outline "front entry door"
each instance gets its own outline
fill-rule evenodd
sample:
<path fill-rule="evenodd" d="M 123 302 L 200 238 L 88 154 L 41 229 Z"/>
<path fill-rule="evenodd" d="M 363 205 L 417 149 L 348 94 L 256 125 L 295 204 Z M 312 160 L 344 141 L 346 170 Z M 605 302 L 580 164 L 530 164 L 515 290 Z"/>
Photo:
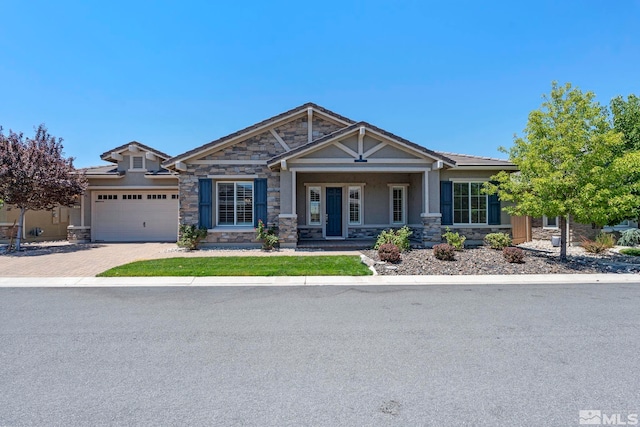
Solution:
<path fill-rule="evenodd" d="M 326 237 L 342 237 L 342 188 L 338 187 L 326 187 L 326 212 L 327 216 L 326 233 Z"/>

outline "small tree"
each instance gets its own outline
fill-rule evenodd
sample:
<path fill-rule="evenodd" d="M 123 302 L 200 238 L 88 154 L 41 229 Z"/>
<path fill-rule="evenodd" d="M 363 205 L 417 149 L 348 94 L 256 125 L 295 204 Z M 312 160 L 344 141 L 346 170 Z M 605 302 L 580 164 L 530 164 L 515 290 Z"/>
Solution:
<path fill-rule="evenodd" d="M 622 134 L 613 130 L 607 111 L 594 100 L 595 96 L 592 92 L 584 93 L 568 84 L 561 86 L 554 82 L 550 95 L 544 97 L 542 108 L 531 112 L 522 138 L 516 137 L 513 145 L 507 152 L 511 160 L 519 169 L 518 173 L 511 174 L 502 172 L 491 178 L 495 183 L 486 184 L 486 188 L 489 193 L 497 192 L 501 200 L 514 203 L 504 209 L 512 215 L 522 215 L 560 217 L 561 241 L 561 259 L 566 259 L 567 217 L 571 216 L 577 222 L 605 225 L 618 218 L 631 215 L 640 204 L 640 182 L 630 182 L 625 178 L 640 168 L 640 152 L 625 152 Z"/>
<path fill-rule="evenodd" d="M 70 206 L 74 204 L 78 196 L 82 194 L 86 188 L 87 182 L 85 175 L 76 171 L 73 166 L 73 158 L 64 158 L 63 153 L 62 139 L 51 136 L 43 124 L 36 129 L 34 138 L 24 138 L 23 134 L 10 131 L 8 135 L 4 135 L 0 126 L 0 197 L 8 204 L 15 205 L 20 211 L 16 242 L 16 250 L 20 249 L 21 238 L 25 212 L 31 210 L 51 209 L 57 205 Z"/>

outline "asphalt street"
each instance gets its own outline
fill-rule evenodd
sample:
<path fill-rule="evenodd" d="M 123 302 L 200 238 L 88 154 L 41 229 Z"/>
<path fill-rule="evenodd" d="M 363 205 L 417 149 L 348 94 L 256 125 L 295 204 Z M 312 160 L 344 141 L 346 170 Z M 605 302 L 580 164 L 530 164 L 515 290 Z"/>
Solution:
<path fill-rule="evenodd" d="M 627 415 L 640 412 L 640 287 L 634 284 L 580 285 L 526 285 L 310 287 L 88 288 L 0 288 L 0 426 L 41 425 L 74 425 L 367 426 L 453 425 L 576 426 L 580 409 Z"/>

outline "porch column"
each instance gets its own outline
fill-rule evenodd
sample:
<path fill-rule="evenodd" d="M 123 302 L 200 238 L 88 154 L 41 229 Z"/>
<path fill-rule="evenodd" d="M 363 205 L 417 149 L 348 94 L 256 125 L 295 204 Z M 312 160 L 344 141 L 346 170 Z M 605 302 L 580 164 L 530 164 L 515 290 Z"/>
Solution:
<path fill-rule="evenodd" d="M 422 212 L 424 213 L 428 213 L 430 212 L 429 207 L 429 172 L 430 171 L 426 170 L 423 173 L 423 180 L 422 184 L 423 190 L 423 207 Z"/>
<path fill-rule="evenodd" d="M 441 243 L 442 238 L 441 215 L 440 213 L 421 213 L 421 221 L 423 226 L 422 237 L 422 243 L 424 247 L 430 248 L 437 244 Z"/>
<path fill-rule="evenodd" d="M 281 200 L 280 213 L 278 217 L 278 231 L 279 243 L 281 248 L 296 248 L 298 239 L 298 226 L 296 210 L 296 172 L 292 170 L 280 172 L 280 180 Z"/>

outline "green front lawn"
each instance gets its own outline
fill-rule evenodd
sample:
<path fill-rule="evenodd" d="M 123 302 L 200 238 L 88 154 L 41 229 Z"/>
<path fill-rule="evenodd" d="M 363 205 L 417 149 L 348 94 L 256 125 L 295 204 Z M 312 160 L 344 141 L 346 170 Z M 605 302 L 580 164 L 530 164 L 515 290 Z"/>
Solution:
<path fill-rule="evenodd" d="M 360 262 L 359 256 L 265 256 L 261 257 L 206 257 L 190 258 L 184 257 L 138 261 L 110 269 L 96 276 L 100 277 L 183 276 L 359 276 L 372 274 L 370 270 Z"/>

